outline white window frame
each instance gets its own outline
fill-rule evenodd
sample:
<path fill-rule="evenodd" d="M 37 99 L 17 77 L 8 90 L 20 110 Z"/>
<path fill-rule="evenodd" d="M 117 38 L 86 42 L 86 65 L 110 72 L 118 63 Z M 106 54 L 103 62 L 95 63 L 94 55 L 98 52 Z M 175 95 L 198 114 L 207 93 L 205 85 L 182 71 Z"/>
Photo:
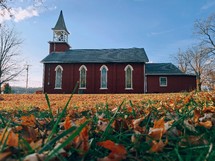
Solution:
<path fill-rule="evenodd" d="M 128 90 L 133 90 L 133 70 L 134 70 L 132 66 L 131 65 L 127 65 L 124 69 L 125 73 L 125 89 Z M 131 87 L 128 87 L 127 80 L 128 79 L 127 72 L 128 69 L 131 69 Z"/>
<path fill-rule="evenodd" d="M 86 79 L 87 77 L 87 69 L 85 65 L 82 65 L 79 69 L 80 74 L 79 77 L 79 89 L 86 89 L 87 83 Z M 85 78 L 84 83 L 85 81 L 85 86 L 81 86 L 81 77 L 82 79 L 81 74 L 82 69 L 86 70 L 85 71 Z"/>
<path fill-rule="evenodd" d="M 55 74 L 56 72 L 55 77 L 55 89 L 62 89 L 62 85 L 63 75 L 63 67 L 60 65 L 58 65 L 55 69 Z M 61 74 L 60 79 L 62 79 L 58 81 L 60 81 L 60 86 L 56 86 L 59 85 L 57 83 L 58 79 L 57 81 L 58 77 L 59 79 L 58 72 L 59 68 L 61 73 L 59 74 Z"/>
<path fill-rule="evenodd" d="M 160 87 L 167 87 L 167 77 L 159 77 L 159 81 Z M 161 79 L 165 79 L 166 80 L 166 84 L 162 84 L 162 83 Z"/>
<path fill-rule="evenodd" d="M 108 71 L 108 67 L 106 65 L 102 65 L 100 68 L 100 89 L 108 89 L 108 80 L 107 82 L 108 78 L 107 79 L 108 75 L 108 73 L 107 75 Z M 106 85 L 106 87 L 103 87 L 102 84 L 102 70 L 105 69 L 106 71 L 105 79 Z"/>

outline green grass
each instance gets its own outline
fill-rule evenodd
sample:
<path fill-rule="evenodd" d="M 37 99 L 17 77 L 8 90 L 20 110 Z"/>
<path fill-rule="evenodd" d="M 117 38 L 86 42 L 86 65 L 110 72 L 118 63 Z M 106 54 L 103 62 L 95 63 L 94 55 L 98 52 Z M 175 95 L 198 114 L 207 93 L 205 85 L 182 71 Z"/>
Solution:
<path fill-rule="evenodd" d="M 215 140 L 215 128 L 214 124 L 210 129 L 200 126 L 191 124 L 195 130 L 193 130 L 184 123 L 188 120 L 192 122 L 195 110 L 197 109 L 203 111 L 203 108 L 210 108 L 215 107 L 213 96 L 211 94 L 211 99 L 208 99 L 195 92 L 189 102 L 184 103 L 183 98 L 187 97 L 185 94 L 181 99 L 175 101 L 175 105 L 179 105 L 183 107 L 172 110 L 168 106 L 168 100 L 162 100 L 163 105 L 160 100 L 153 100 L 143 101 L 137 105 L 128 100 L 131 111 L 128 110 L 124 100 L 118 105 L 114 111 L 108 107 L 108 103 L 96 106 L 94 111 L 88 110 L 86 109 L 72 116 L 71 119 L 74 121 L 85 117 L 88 120 L 78 126 L 73 126 L 67 130 L 63 129 L 60 125 L 73 109 L 68 109 L 68 105 L 72 99 L 75 89 L 71 95 L 64 108 L 59 110 L 57 114 L 53 113 L 50 101 L 47 93 L 45 96 L 48 107 L 47 111 L 41 111 L 37 109 L 28 108 L 30 109 L 23 111 L 19 109 L 14 112 L 0 110 L 0 128 L 1 132 L 0 149 L 0 154 L 10 150 L 13 153 L 8 157 L 18 161 L 33 153 L 44 154 L 46 155 L 45 161 L 56 159 L 61 161 L 74 160 L 79 161 L 86 160 L 93 161 L 108 155 L 110 151 L 97 145 L 98 142 L 110 140 L 125 147 L 127 151 L 126 160 L 137 161 L 143 160 L 146 161 L 188 161 L 213 161 L 215 157 L 215 150 L 214 146 Z M 29 142 L 25 137 L 27 131 L 18 131 L 19 137 L 19 147 L 9 147 L 7 144 L 8 135 L 2 130 L 16 127 L 22 123 L 14 120 L 14 118 L 17 120 L 23 116 L 28 116 L 32 114 L 37 118 L 34 128 L 37 132 L 38 135 L 35 141 L 42 140 L 42 142 L 38 148 L 32 148 Z M 168 144 L 163 148 L 161 152 L 150 152 L 152 139 L 154 138 L 149 139 L 148 130 L 154 126 L 154 121 L 160 119 L 161 117 L 165 117 L 165 122 L 173 120 L 175 121 L 168 130 L 162 137 L 162 141 L 168 140 Z M 79 147 L 72 147 L 71 143 L 81 132 L 86 126 L 90 126 L 89 137 L 89 150 L 85 153 L 80 153 Z M 135 133 L 131 124 L 133 120 L 143 117 L 145 115 L 145 119 L 138 125 L 146 130 L 143 131 L 145 132 Z M 98 119 L 102 113 L 107 121 L 107 125 L 104 131 L 98 130 Z M 59 152 L 61 149 L 65 149 L 66 155 L 62 156 Z M 131 139 L 132 135 L 135 135 L 137 141 L 132 143 Z M 41 124 L 39 120 L 46 120 L 46 124 Z M 117 126 L 113 127 L 115 121 L 117 122 Z M 180 136 L 175 133 L 180 131 Z M 54 146 L 60 142 L 58 147 Z M 195 138 L 193 142 L 191 138 Z M 74 107 L 77 109 L 80 107 Z"/>

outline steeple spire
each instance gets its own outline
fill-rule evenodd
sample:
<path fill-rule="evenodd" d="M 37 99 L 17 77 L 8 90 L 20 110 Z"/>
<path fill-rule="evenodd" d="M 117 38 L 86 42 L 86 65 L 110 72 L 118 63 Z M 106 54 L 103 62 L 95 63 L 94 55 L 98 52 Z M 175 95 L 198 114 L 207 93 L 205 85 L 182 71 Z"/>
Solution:
<path fill-rule="evenodd" d="M 53 41 L 56 42 L 68 42 L 68 37 L 69 33 L 66 27 L 64 19 L 62 10 L 61 10 L 58 20 L 54 28 L 52 28 L 53 32 L 54 32 L 53 35 Z"/>
<path fill-rule="evenodd" d="M 49 42 L 50 46 L 49 52 L 51 53 L 56 52 L 65 52 L 65 51 L 70 49 L 71 47 L 68 43 L 68 35 L 70 34 L 67 29 L 65 23 L 62 10 L 61 11 L 59 17 L 56 24 L 54 28 L 52 28 L 53 32 L 53 41 L 51 41 Z"/>

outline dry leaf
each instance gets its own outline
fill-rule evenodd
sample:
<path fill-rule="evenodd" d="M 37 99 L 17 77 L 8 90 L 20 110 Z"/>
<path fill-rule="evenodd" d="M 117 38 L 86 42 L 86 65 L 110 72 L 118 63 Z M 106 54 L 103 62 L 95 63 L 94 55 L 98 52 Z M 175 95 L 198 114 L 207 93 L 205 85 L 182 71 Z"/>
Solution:
<path fill-rule="evenodd" d="M 149 131 L 149 136 L 156 140 L 160 140 L 165 132 L 166 132 L 164 118 L 163 116 L 162 118 L 156 121 L 155 119 L 153 128 L 150 128 Z"/>
<path fill-rule="evenodd" d="M 195 125 L 193 125 L 188 121 L 190 120 L 184 120 L 184 122 L 183 122 L 186 128 L 193 132 L 197 132 L 194 126 Z"/>
<path fill-rule="evenodd" d="M 24 161 L 44 161 L 46 156 L 43 154 L 34 153 L 32 154 L 31 154 L 25 157 Z"/>
<path fill-rule="evenodd" d="M 34 128 L 29 126 L 23 126 L 22 135 L 23 139 L 24 138 L 29 142 L 36 141 L 37 139 L 38 134 Z"/>
<path fill-rule="evenodd" d="M 99 158 L 98 161 L 119 161 L 126 158 L 127 151 L 126 150 L 124 146 L 122 145 L 117 144 L 110 140 L 105 140 L 107 141 L 99 142 L 96 144 L 110 150 L 112 152 L 109 155 L 103 158 Z"/>
<path fill-rule="evenodd" d="M 201 115 L 199 110 L 195 109 L 194 112 L 194 116 L 193 117 L 194 123 L 198 123 L 199 121 L 199 119 Z"/>
<path fill-rule="evenodd" d="M 160 141 L 158 142 L 154 140 L 152 142 L 152 146 L 150 150 L 150 152 L 161 152 L 166 145 L 168 144 L 168 140 L 166 138 L 165 144 L 162 140 L 158 140 Z"/>
<path fill-rule="evenodd" d="M 69 116 L 67 116 L 65 120 L 63 126 L 64 124 L 64 129 L 66 130 L 72 127 L 71 124 L 71 120 Z"/>
<path fill-rule="evenodd" d="M 18 143 L 19 139 L 18 134 L 14 133 L 10 127 L 9 129 L 5 130 L 7 129 L 4 129 L 3 133 L 0 137 L 0 139 L 2 142 L 3 144 L 6 140 L 6 145 L 16 147 L 18 147 Z M 3 135 L 4 133 L 4 137 Z"/>
<path fill-rule="evenodd" d="M 201 126 L 203 126 L 208 129 L 209 129 L 213 126 L 211 121 L 206 121 L 204 122 L 199 122 L 200 127 Z"/>
<path fill-rule="evenodd" d="M 12 155 L 12 152 L 8 151 L 6 152 L 1 152 L 0 155 L 0 161 L 5 161 L 6 159 L 7 158 Z"/>
<path fill-rule="evenodd" d="M 21 125 L 26 126 L 30 126 L 34 127 L 35 125 L 36 120 L 34 115 L 29 115 L 31 116 L 22 116 L 21 118 L 22 122 Z"/>
<path fill-rule="evenodd" d="M 72 143 L 73 146 L 79 150 L 79 154 L 82 155 L 86 153 L 89 149 L 90 145 L 89 144 L 89 134 L 88 134 L 90 129 L 89 125 L 85 127 L 84 127 L 78 136 L 76 137 L 75 138 Z"/>

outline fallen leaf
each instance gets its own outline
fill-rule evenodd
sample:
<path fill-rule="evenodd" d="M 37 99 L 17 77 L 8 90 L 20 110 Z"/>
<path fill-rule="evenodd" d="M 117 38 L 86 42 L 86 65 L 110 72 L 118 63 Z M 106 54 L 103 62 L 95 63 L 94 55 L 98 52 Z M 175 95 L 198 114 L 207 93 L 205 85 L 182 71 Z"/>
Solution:
<path fill-rule="evenodd" d="M 203 126 L 208 129 L 209 129 L 213 126 L 211 121 L 206 121 L 204 122 L 199 122 L 200 127 L 201 126 Z"/>
<path fill-rule="evenodd" d="M 0 155 L 0 161 L 5 161 L 6 159 L 7 158 L 12 155 L 12 152 L 8 151 L 4 152 L 1 152 Z"/>
<path fill-rule="evenodd" d="M 64 129 L 66 130 L 70 128 L 71 128 L 71 120 L 69 116 L 67 116 L 65 120 L 63 126 L 64 124 Z"/>
<path fill-rule="evenodd" d="M 7 129 L 4 129 L 3 133 L 4 134 L 0 135 L 0 140 L 2 143 L 6 142 L 6 145 L 16 147 L 18 147 L 18 143 L 19 139 L 18 134 L 14 133 L 11 128 Z"/>
<path fill-rule="evenodd" d="M 194 116 L 193 117 L 194 123 L 198 123 L 199 121 L 199 119 L 201 115 L 199 110 L 195 109 L 194 112 Z"/>
<path fill-rule="evenodd" d="M 24 160 L 25 161 L 44 161 L 46 156 L 44 154 L 32 153 L 34 154 L 27 155 Z"/>
<path fill-rule="evenodd" d="M 33 126 L 34 128 L 36 120 L 34 115 L 29 115 L 31 116 L 22 116 L 21 118 L 22 122 L 21 125 L 26 126 Z"/>
<path fill-rule="evenodd" d="M 154 121 L 154 125 L 152 129 L 151 127 L 149 130 L 149 134 L 148 135 L 152 138 L 156 140 L 160 140 L 165 132 L 166 132 L 164 118 L 163 116 L 161 119 L 157 120 Z"/>
<path fill-rule="evenodd" d="M 158 140 L 160 141 L 158 142 L 154 140 L 152 142 L 152 146 L 150 150 L 150 152 L 153 152 L 151 153 L 156 152 L 161 152 L 166 145 L 168 144 L 168 140 L 166 138 L 165 144 L 162 140 Z"/>
<path fill-rule="evenodd" d="M 119 144 L 117 144 L 110 140 L 105 140 L 107 141 L 99 142 L 96 144 L 110 150 L 112 152 L 109 155 L 103 158 L 99 158 L 98 161 L 119 161 L 126 158 L 127 151 L 126 150 L 124 146 Z"/>

